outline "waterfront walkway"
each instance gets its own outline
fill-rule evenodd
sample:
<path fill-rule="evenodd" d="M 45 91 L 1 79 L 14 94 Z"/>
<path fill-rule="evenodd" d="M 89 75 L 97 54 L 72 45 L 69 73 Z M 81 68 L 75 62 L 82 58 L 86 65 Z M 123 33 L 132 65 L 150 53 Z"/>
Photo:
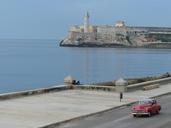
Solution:
<path fill-rule="evenodd" d="M 57 122 L 63 121 L 69 119 L 80 116 L 108 109 L 124 104 L 135 101 L 142 98 L 155 96 L 170 92 L 171 92 L 171 84 L 165 84 L 155 89 L 147 91 L 138 90 L 138 91 L 124 93 L 124 98 L 122 102 L 119 101 L 119 94 L 115 92 L 101 91 L 96 91 L 80 90 L 76 89 L 72 90 L 67 90 L 56 92 L 30 96 L 26 97 L 21 97 L 19 98 L 0 101 L 0 127 L 5 128 L 33 128 L 40 127 L 51 124 Z"/>

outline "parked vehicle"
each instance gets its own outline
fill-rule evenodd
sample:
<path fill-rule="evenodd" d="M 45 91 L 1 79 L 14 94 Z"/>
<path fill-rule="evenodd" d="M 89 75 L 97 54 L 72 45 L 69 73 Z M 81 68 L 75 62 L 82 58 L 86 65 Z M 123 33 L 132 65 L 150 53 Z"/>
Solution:
<path fill-rule="evenodd" d="M 150 117 L 151 116 L 154 114 L 159 114 L 159 113 L 161 109 L 161 105 L 157 103 L 156 99 L 143 99 L 145 100 L 141 100 L 137 103 L 139 104 L 134 105 L 132 108 L 132 113 L 133 117 L 141 116 L 142 115 L 146 115 Z"/>

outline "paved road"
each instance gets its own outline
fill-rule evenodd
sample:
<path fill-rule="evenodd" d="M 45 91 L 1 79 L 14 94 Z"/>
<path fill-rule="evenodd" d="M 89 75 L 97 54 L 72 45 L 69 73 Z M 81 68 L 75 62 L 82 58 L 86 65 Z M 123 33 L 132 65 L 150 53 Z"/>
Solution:
<path fill-rule="evenodd" d="M 156 115 L 149 118 L 150 117 L 143 117 L 133 118 L 131 114 L 130 107 L 124 107 L 109 111 L 102 114 L 100 114 L 92 116 L 79 120 L 72 121 L 57 127 L 55 128 L 170 128 L 171 126 L 171 95 L 166 95 L 168 96 L 165 96 L 158 98 L 159 103 L 161 103 L 162 107 L 162 109 L 159 115 Z"/>

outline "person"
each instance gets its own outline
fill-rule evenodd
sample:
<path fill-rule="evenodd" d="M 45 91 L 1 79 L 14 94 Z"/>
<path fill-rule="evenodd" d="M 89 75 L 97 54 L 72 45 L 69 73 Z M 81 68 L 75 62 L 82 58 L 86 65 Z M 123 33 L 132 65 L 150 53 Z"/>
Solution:
<path fill-rule="evenodd" d="M 76 85 L 80 85 L 80 81 L 76 81 L 75 85 L 76 83 Z"/>

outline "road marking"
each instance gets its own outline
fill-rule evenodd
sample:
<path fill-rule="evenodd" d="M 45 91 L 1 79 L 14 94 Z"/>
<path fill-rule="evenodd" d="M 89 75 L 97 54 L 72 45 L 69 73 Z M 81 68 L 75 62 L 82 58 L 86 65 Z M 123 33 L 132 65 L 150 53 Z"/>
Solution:
<path fill-rule="evenodd" d="M 128 128 L 129 124 L 130 123 L 120 123 L 120 122 L 130 118 L 132 116 L 129 115 L 127 116 L 122 117 L 110 122 L 107 122 L 99 126 L 92 127 L 95 128 L 107 128 L 111 127 L 114 128 L 112 127 L 117 125 L 115 124 L 119 124 L 119 128 Z"/>

